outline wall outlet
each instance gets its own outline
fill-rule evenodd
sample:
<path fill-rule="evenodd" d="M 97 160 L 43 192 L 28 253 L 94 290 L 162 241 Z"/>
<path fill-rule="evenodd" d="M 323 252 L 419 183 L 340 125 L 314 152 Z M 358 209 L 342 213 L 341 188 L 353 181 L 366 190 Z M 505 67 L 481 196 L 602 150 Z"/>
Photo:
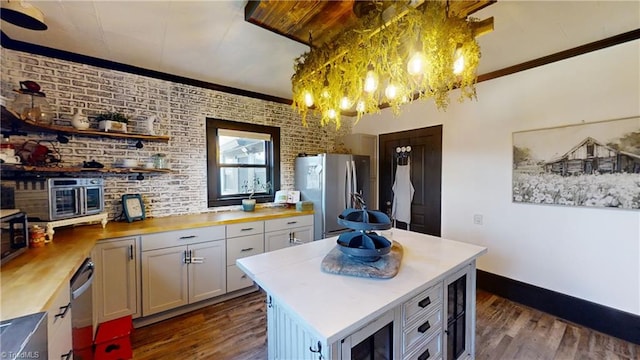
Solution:
<path fill-rule="evenodd" d="M 483 225 L 483 215 L 481 214 L 474 214 L 473 219 L 473 223 L 477 225 Z"/>

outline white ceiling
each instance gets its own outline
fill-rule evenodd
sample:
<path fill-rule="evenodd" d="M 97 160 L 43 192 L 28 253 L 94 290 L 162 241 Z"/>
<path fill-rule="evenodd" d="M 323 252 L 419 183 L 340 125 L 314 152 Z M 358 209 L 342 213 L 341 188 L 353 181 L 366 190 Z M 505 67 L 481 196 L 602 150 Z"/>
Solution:
<path fill-rule="evenodd" d="M 46 1 L 27 1 L 43 11 L 49 29 L 45 31 L 27 30 L 2 21 L 1 30 L 12 39 L 203 81 L 284 98 L 291 98 L 290 78 L 293 73 L 293 59 L 309 49 L 305 46 L 244 21 L 244 1 L 72 1 L 50 0 Z M 482 74 L 640 28 L 640 0 L 626 1 L 499 1 L 472 15 L 480 19 L 494 17 L 495 31 L 477 38 L 483 52 L 478 74 Z"/>

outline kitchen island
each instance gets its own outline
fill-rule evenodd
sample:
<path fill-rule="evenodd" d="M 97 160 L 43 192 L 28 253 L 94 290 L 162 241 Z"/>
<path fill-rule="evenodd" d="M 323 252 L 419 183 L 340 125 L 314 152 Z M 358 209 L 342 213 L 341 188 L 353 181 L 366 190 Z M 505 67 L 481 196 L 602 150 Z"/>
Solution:
<path fill-rule="evenodd" d="M 269 359 L 350 359 L 352 352 L 361 350 L 358 344 L 369 342 L 368 348 L 386 351 L 392 359 L 453 359 L 474 357 L 475 303 L 475 259 L 487 251 L 484 247 L 392 228 L 392 239 L 402 245 L 404 254 L 398 274 L 390 279 L 378 279 L 331 274 L 321 271 L 321 261 L 336 245 L 336 238 L 324 239 L 300 246 L 258 255 L 237 260 L 238 266 L 254 280 L 267 294 L 268 340 Z M 392 346 L 374 340 L 373 333 L 378 339 L 384 328 L 391 329 L 385 333 Z"/>

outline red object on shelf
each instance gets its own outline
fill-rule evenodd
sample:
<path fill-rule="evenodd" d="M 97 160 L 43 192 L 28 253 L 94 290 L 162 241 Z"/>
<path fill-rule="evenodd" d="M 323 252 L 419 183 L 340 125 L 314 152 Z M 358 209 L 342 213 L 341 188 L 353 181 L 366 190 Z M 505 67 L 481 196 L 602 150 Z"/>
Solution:
<path fill-rule="evenodd" d="M 125 360 L 132 359 L 132 351 L 130 339 L 130 334 L 133 329 L 131 316 L 126 316 L 121 318 L 105 322 L 99 325 L 95 341 L 95 360 Z"/>

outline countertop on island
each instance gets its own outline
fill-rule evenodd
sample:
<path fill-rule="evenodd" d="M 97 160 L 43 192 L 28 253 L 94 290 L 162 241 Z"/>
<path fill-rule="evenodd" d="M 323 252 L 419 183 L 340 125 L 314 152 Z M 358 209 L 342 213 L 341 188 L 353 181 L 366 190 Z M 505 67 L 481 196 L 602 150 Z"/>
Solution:
<path fill-rule="evenodd" d="M 236 262 L 252 279 L 290 313 L 294 315 L 321 339 L 330 344 L 343 338 L 364 325 L 369 321 L 416 295 L 427 285 L 438 279 L 443 279 L 462 265 L 467 264 L 487 251 L 485 247 L 397 229 L 393 229 L 393 239 L 403 246 L 404 252 L 400 269 L 397 275 L 390 279 L 377 279 L 339 275 L 326 273 L 321 270 L 321 263 L 326 254 L 336 246 L 336 237 L 316 241 L 299 246 L 239 259 Z"/>
<path fill-rule="evenodd" d="M 292 216 L 311 215 L 314 211 L 298 211 L 288 208 L 266 207 L 257 209 L 253 212 L 234 211 L 212 212 L 196 214 L 151 218 L 131 223 L 123 222 L 108 222 L 104 230 L 100 224 L 78 226 L 55 230 L 54 241 L 41 248 L 32 248 L 1 267 L 0 290 L 0 321 L 47 310 L 53 298 L 64 283 L 69 281 L 76 270 L 90 254 L 97 241 L 152 233 L 253 221 L 267 220 Z"/>

